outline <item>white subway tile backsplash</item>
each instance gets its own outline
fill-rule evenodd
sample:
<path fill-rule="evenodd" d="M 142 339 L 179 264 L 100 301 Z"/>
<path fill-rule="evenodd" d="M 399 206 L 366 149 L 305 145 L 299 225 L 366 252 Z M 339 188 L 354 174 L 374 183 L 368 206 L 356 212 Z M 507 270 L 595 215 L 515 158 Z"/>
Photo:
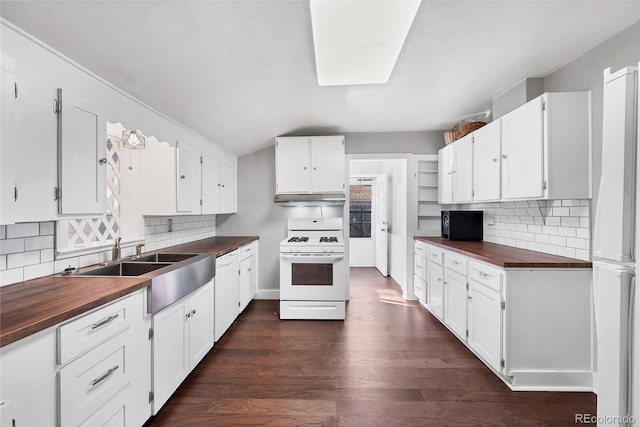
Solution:
<path fill-rule="evenodd" d="M 566 246 L 567 240 L 567 238 L 566 237 L 554 236 L 550 236 L 549 239 L 549 243 L 556 246 Z"/>
<path fill-rule="evenodd" d="M 576 229 L 576 237 L 584 239 L 589 239 L 590 237 L 590 230 L 587 228 L 580 228 Z"/>
<path fill-rule="evenodd" d="M 25 267 L 24 270 L 24 281 L 40 277 L 54 274 L 54 262 L 46 262 L 48 263 L 43 263 Z"/>
<path fill-rule="evenodd" d="M 561 221 L 562 226 L 567 227 L 579 227 L 580 225 L 580 218 L 576 217 L 563 217 L 562 216 Z"/>
<path fill-rule="evenodd" d="M 550 244 L 542 244 L 541 247 L 541 251 L 545 253 L 556 255 L 557 255 L 558 247 L 554 245 Z"/>
<path fill-rule="evenodd" d="M 5 239 L 6 237 L 6 226 L 4 225 L 0 225 L 0 239 Z"/>
<path fill-rule="evenodd" d="M 562 205 L 565 206 L 580 206 L 581 202 L 580 200 L 562 200 Z"/>
<path fill-rule="evenodd" d="M 0 271 L 2 270 L 6 270 L 6 255 L 0 255 Z"/>
<path fill-rule="evenodd" d="M 561 221 L 559 217 L 547 216 L 545 223 L 546 225 L 551 226 L 559 226 L 561 225 Z"/>
<path fill-rule="evenodd" d="M 590 226 L 590 223 L 589 218 L 583 218 L 585 217 L 581 218 L 580 219 L 580 227 L 587 228 L 591 227 Z"/>
<path fill-rule="evenodd" d="M 54 274 L 59 273 L 63 271 L 68 267 L 79 268 L 78 259 L 77 257 L 56 261 L 54 263 Z"/>
<path fill-rule="evenodd" d="M 93 253 L 95 254 L 83 255 L 85 256 L 80 256 L 78 262 L 79 267 L 84 267 L 100 263 L 100 254 L 98 253 Z"/>
<path fill-rule="evenodd" d="M 11 269 L 33 265 L 40 263 L 40 251 L 31 251 L 29 252 L 23 252 L 11 254 L 7 255 L 7 268 Z"/>
<path fill-rule="evenodd" d="M 22 223 L 20 224 L 16 224 L 6 225 L 6 239 L 25 237 L 39 236 L 39 223 Z"/>
<path fill-rule="evenodd" d="M 523 224 L 534 224 L 534 221 L 532 217 L 520 217 L 520 222 Z"/>
<path fill-rule="evenodd" d="M 571 207 L 570 210 L 570 215 L 573 217 L 588 217 L 589 215 L 589 208 L 585 206 L 577 206 L 575 207 Z"/>
<path fill-rule="evenodd" d="M 576 249 L 576 256 L 574 256 L 578 259 L 584 260 L 588 260 L 587 261 L 591 259 L 589 250 L 584 250 Z"/>
<path fill-rule="evenodd" d="M 12 254 L 21 252 L 25 251 L 24 238 L 19 238 L 15 239 L 8 239 L 0 240 L 0 255 Z"/>
<path fill-rule="evenodd" d="M 564 217 L 569 216 L 570 212 L 569 208 L 567 207 L 554 207 L 552 211 L 552 215 L 558 217 Z"/>
<path fill-rule="evenodd" d="M 587 240 L 583 239 L 575 238 L 567 238 L 567 246 L 570 247 L 578 249 L 586 249 L 587 247 Z"/>
<path fill-rule="evenodd" d="M 573 248 L 564 247 L 558 246 L 558 251 L 557 255 L 562 256 L 573 258 L 575 258 L 576 254 L 576 250 Z"/>
<path fill-rule="evenodd" d="M 572 237 L 576 237 L 576 228 L 570 227 L 559 227 L 558 230 L 558 234 L 559 236 Z"/>
<path fill-rule="evenodd" d="M 45 249 L 49 249 L 54 247 L 53 235 L 44 235 L 46 236 L 32 237 L 25 238 L 25 251 L 38 250 Z"/>
<path fill-rule="evenodd" d="M 558 227 L 556 226 L 555 226 L 546 225 L 542 226 L 542 233 L 549 235 L 557 235 L 558 233 Z"/>
<path fill-rule="evenodd" d="M 16 269 L 6 270 L 0 272 L 0 286 L 3 286 L 24 281 L 24 268 L 16 268 Z"/>
<path fill-rule="evenodd" d="M 528 245 L 527 249 L 535 251 L 542 252 L 542 247 L 540 243 L 533 242 L 529 242 Z"/>
<path fill-rule="evenodd" d="M 54 234 L 55 223 L 53 222 L 44 222 L 39 224 L 40 232 L 40 236 L 49 235 L 53 236 Z"/>
<path fill-rule="evenodd" d="M 41 263 L 44 263 L 49 262 L 54 260 L 54 250 L 52 249 L 45 249 L 40 251 L 41 255 L 40 256 Z"/>
<path fill-rule="evenodd" d="M 535 233 L 542 233 L 542 227 L 538 225 L 528 225 L 528 232 Z"/>
<path fill-rule="evenodd" d="M 550 238 L 551 236 L 543 234 L 536 234 L 535 237 L 535 241 L 539 243 L 547 244 L 550 243 Z"/>

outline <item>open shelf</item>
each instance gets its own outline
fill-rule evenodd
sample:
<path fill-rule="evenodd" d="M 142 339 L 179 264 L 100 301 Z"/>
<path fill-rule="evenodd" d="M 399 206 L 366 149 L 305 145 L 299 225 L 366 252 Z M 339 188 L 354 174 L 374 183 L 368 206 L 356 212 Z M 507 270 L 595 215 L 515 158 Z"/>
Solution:
<path fill-rule="evenodd" d="M 418 157 L 417 172 L 417 227 L 420 235 L 435 236 L 440 236 L 440 229 L 441 207 L 438 203 L 438 164 L 437 155 L 424 155 Z"/>

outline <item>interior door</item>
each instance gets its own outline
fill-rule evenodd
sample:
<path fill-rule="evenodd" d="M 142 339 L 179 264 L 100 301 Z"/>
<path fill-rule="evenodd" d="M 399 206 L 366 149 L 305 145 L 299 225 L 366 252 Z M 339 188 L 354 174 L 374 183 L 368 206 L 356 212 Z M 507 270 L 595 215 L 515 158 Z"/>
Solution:
<path fill-rule="evenodd" d="M 382 275 L 386 277 L 388 274 L 388 250 L 387 233 L 388 229 L 387 206 L 387 174 L 382 174 L 376 177 L 376 204 L 375 209 L 376 225 L 375 229 L 376 237 L 376 267 Z"/>

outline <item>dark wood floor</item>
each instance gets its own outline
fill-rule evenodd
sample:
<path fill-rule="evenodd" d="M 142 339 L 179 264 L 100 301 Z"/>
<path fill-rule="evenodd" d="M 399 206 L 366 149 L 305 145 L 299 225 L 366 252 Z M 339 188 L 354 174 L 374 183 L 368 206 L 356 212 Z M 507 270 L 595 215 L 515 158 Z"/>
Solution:
<path fill-rule="evenodd" d="M 379 275 L 375 269 L 359 268 L 351 272 L 351 296 L 345 321 L 279 321 L 277 301 L 253 301 L 178 390 L 152 422 L 151 427 L 172 426 L 505 426 L 574 426 L 574 414 L 596 414 L 596 399 L 593 393 L 512 392 L 448 331 L 423 308 L 413 301 L 404 301 L 395 282 Z"/>

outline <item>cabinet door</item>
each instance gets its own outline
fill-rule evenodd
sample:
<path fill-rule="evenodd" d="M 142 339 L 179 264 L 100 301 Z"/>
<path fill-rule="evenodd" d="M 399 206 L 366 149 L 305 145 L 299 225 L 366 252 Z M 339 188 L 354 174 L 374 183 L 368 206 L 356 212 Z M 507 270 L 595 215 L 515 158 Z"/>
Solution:
<path fill-rule="evenodd" d="M 177 211 L 184 212 L 200 213 L 200 198 L 201 194 L 200 189 L 201 180 L 200 169 L 200 155 L 201 151 L 200 147 L 197 143 L 178 141 L 177 146 Z"/>
<path fill-rule="evenodd" d="M 1 121 L 2 125 L 0 129 L 0 149 L 2 154 L 0 158 L 0 224 L 6 224 L 15 222 L 16 218 L 15 213 L 15 205 L 17 201 L 17 190 L 14 173 L 14 166 L 15 160 L 13 152 L 14 148 L 15 102 L 15 61 L 10 57 L 2 53 L 0 64 L 0 83 L 1 87 L 0 110 Z"/>
<path fill-rule="evenodd" d="M 501 371 L 502 327 L 502 321 L 501 298 L 499 292 L 473 281 L 470 281 L 468 310 L 469 323 L 469 328 L 468 345 L 486 362 L 497 371 Z"/>
<path fill-rule="evenodd" d="M 276 193 L 308 193 L 311 187 L 310 181 L 311 177 L 310 170 L 310 158 L 309 137 L 285 137 L 276 139 Z"/>
<path fill-rule="evenodd" d="M 442 266 L 428 260 L 427 267 L 427 277 L 428 299 L 427 308 L 438 318 L 443 319 L 444 305 L 443 307 L 444 289 L 443 270 Z"/>
<path fill-rule="evenodd" d="M 542 96 L 502 117 L 502 199 L 539 198 L 543 196 L 543 121 Z"/>
<path fill-rule="evenodd" d="M 461 340 L 466 341 L 467 319 L 467 297 L 466 278 L 460 274 L 445 268 L 444 304 L 444 321 L 447 326 L 458 335 Z"/>
<path fill-rule="evenodd" d="M 203 163 L 202 164 L 202 214 L 211 214 L 220 213 L 221 209 L 221 189 L 222 184 L 220 180 L 221 174 L 221 164 L 219 155 L 214 148 L 205 146 L 202 150 Z"/>
<path fill-rule="evenodd" d="M 236 172 L 235 161 L 228 159 L 222 159 L 220 166 L 220 179 L 221 183 L 220 204 L 220 213 L 234 213 L 237 211 L 236 204 Z"/>
<path fill-rule="evenodd" d="M 438 155 L 438 202 L 441 204 L 448 204 L 453 203 L 453 145 L 449 145 L 439 150 Z"/>
<path fill-rule="evenodd" d="M 218 341 L 230 326 L 238 315 L 239 297 L 239 259 L 237 250 L 216 259 L 215 298 L 215 341 Z"/>
<path fill-rule="evenodd" d="M 253 277 L 252 271 L 253 261 L 253 257 L 247 257 L 240 262 L 240 281 L 239 290 L 240 294 L 239 298 L 240 300 L 239 312 L 243 311 L 249 303 L 252 285 Z"/>
<path fill-rule="evenodd" d="M 341 193 L 345 191 L 345 164 L 346 160 L 344 142 L 344 137 L 340 136 L 325 136 L 323 137 L 311 137 L 312 182 L 312 186 L 311 191 L 315 193 L 326 193 L 339 192 Z"/>
<path fill-rule="evenodd" d="M 58 89 L 58 100 L 61 108 L 58 114 L 59 154 L 59 186 L 61 190 L 59 208 L 60 214 L 79 214 L 83 215 L 92 214 L 103 215 L 106 211 L 106 176 L 107 172 L 106 145 L 106 121 L 76 94 L 65 91 Z"/>
<path fill-rule="evenodd" d="M 453 202 L 470 202 L 474 199 L 472 194 L 473 186 L 473 135 L 471 133 L 452 144 L 454 149 L 453 164 Z"/>
<path fill-rule="evenodd" d="M 189 371 L 189 363 L 185 349 L 187 344 L 187 328 L 185 324 L 188 320 L 185 302 L 178 302 L 155 314 L 153 318 L 153 328 L 154 332 L 153 341 L 153 381 L 154 389 L 153 414 L 155 415 L 186 377 Z"/>
<path fill-rule="evenodd" d="M 500 196 L 501 176 L 500 177 L 501 135 L 501 121 L 497 120 L 481 128 L 474 132 L 473 167 L 474 201 L 486 201 L 499 200 Z"/>
<path fill-rule="evenodd" d="M 190 297 L 188 305 L 189 327 L 189 366 L 191 370 L 199 363 L 213 346 L 213 339 L 214 335 L 213 324 L 213 284 L 209 283 L 196 292 Z"/>

